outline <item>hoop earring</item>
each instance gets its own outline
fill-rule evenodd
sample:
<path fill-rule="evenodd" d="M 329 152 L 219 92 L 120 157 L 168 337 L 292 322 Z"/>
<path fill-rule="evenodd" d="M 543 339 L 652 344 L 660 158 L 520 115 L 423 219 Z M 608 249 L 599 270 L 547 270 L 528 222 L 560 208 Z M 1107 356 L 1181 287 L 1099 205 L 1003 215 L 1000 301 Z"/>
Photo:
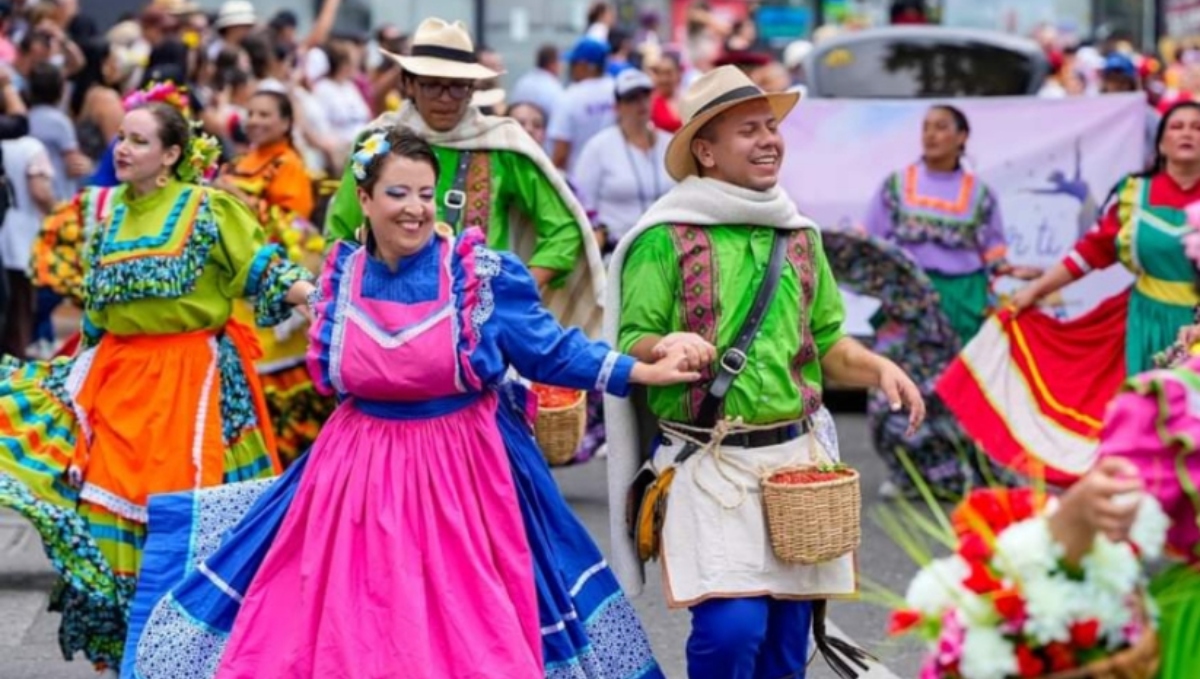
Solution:
<path fill-rule="evenodd" d="M 169 181 L 168 175 L 161 174 L 156 178 L 155 183 L 158 188 L 164 188 L 168 185 Z"/>

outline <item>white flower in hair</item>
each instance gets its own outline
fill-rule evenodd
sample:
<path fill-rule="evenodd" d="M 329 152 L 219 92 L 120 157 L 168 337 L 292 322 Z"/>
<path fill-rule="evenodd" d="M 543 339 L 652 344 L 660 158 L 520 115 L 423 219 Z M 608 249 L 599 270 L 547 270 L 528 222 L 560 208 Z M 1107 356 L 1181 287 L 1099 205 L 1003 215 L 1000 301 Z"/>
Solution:
<path fill-rule="evenodd" d="M 357 180 L 362 181 L 366 178 L 367 168 L 374 159 L 380 155 L 387 153 L 391 150 L 391 145 L 387 140 L 387 133 L 383 130 L 378 130 L 366 137 L 359 145 L 352 157 L 351 169 Z"/>
<path fill-rule="evenodd" d="M 382 131 L 378 131 L 366 138 L 360 146 L 359 152 L 367 158 L 373 158 L 390 150 L 390 145 L 386 139 L 386 134 Z"/>

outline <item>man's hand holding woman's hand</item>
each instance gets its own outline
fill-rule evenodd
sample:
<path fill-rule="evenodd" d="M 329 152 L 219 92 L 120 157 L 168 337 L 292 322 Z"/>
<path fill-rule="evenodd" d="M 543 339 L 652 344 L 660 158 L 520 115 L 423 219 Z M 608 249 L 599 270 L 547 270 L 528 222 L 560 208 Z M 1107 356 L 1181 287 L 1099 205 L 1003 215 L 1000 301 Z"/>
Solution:
<path fill-rule="evenodd" d="M 652 349 L 653 362 L 640 362 L 636 364 L 631 375 L 632 382 L 653 386 L 666 386 L 674 384 L 695 382 L 701 378 L 701 370 L 715 360 L 716 350 L 713 345 L 694 333 L 673 333 L 662 338 Z"/>
<path fill-rule="evenodd" d="M 674 350 L 681 351 L 684 359 L 680 367 L 685 370 L 699 372 L 716 360 L 716 347 L 698 334 L 686 332 L 677 332 L 664 336 L 652 350 L 653 356 L 657 359 L 665 358 Z"/>

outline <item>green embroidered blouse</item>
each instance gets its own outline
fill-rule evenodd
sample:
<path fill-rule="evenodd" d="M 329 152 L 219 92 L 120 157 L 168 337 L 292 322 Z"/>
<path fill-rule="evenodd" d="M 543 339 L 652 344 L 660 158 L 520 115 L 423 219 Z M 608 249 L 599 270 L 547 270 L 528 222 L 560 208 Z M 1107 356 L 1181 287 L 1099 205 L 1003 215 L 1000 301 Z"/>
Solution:
<path fill-rule="evenodd" d="M 254 214 L 236 198 L 214 189 L 174 182 L 162 189 L 138 198 L 129 197 L 123 187 L 112 190 L 89 189 L 80 196 L 85 220 L 104 219 L 85 228 L 90 235 L 84 254 L 85 337 L 94 341 L 102 331 L 119 335 L 162 334 L 221 329 L 229 320 L 234 298 L 255 297 L 257 323 L 266 326 L 281 322 L 291 311 L 284 299 L 293 282 L 311 277 L 304 269 L 289 262 L 279 246 L 266 245 L 264 235 Z"/>
<path fill-rule="evenodd" d="M 512 250 L 509 211 L 514 208 L 527 217 L 537 232 L 533 254 L 526 265 L 564 272 L 573 270 L 583 249 L 582 234 L 571 211 L 562 197 L 533 161 L 519 153 L 502 150 L 486 151 L 490 166 L 490 195 L 485 199 L 491 206 L 486 208 L 487 224 L 470 224 L 486 231 L 488 247 L 503 251 Z M 341 184 L 330 206 L 327 221 L 327 234 L 332 239 L 353 240 L 356 229 L 365 221 L 356 193 L 356 183 L 348 163 Z M 437 219 L 444 222 L 444 197 L 453 188 L 461 151 L 444 147 L 433 146 L 440 168 L 436 189 Z M 461 223 L 453 225 L 459 231 L 471 211 L 471 204 L 478 196 L 467 181 L 467 207 L 463 208 Z"/>
<path fill-rule="evenodd" d="M 640 235 L 629 250 L 622 273 L 622 301 L 618 348 L 625 353 L 646 336 L 701 329 L 710 313 L 716 317 L 715 343 L 720 356 L 732 343 L 749 310 L 769 263 L 773 233 L 767 228 L 721 225 L 694 228 L 700 242 L 691 241 L 673 226 L 656 226 Z M 725 400 L 725 417 L 742 417 L 747 424 L 765 424 L 808 416 L 818 407 L 822 376 L 819 360 L 843 335 L 844 305 L 816 231 L 807 230 L 798 234 L 801 251 L 792 246 L 777 293 L 749 352 L 746 370 L 736 378 Z M 688 423 L 707 385 L 708 374 L 702 383 L 648 389 L 649 408 L 661 419 Z M 695 304 L 706 286 L 712 289 L 711 304 Z M 684 293 L 682 279 L 685 270 L 690 291 Z"/>

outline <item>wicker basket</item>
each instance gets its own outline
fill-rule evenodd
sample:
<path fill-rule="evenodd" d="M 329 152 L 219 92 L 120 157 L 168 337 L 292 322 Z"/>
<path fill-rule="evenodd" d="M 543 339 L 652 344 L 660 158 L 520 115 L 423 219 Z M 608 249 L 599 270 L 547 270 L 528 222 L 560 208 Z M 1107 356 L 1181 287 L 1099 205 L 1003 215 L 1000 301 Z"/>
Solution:
<path fill-rule="evenodd" d="M 586 433 L 587 419 L 587 405 L 586 392 L 579 391 L 576 401 L 568 406 L 557 408 L 539 407 L 535 428 L 537 441 L 547 462 L 552 466 L 561 466 L 570 463 L 574 458 Z"/>
<path fill-rule="evenodd" d="M 1081 668 L 1045 676 L 1041 679 L 1152 679 L 1157 675 L 1160 659 L 1158 640 L 1155 634 L 1149 630 L 1142 635 L 1134 646 Z"/>
<path fill-rule="evenodd" d="M 771 481 L 775 474 L 791 471 L 813 471 L 816 466 L 802 466 L 778 470 L 763 481 L 763 501 L 769 534 L 774 552 L 782 562 L 809 565 L 831 561 L 856 550 L 861 543 L 861 495 L 859 474 L 856 470 L 832 480 L 807 484 L 784 484 Z"/>

